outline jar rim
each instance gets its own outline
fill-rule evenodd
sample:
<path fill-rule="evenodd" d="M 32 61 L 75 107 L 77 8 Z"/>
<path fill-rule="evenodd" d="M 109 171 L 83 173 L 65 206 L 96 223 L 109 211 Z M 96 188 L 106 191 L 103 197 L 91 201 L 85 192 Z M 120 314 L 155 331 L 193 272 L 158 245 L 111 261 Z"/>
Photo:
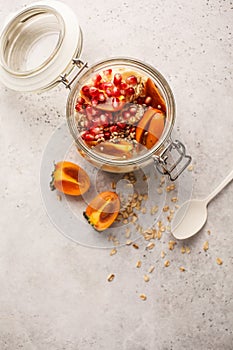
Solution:
<path fill-rule="evenodd" d="M 73 68 L 73 59 L 79 57 L 81 53 L 83 40 L 81 30 L 76 15 L 69 6 L 62 2 L 55 0 L 43 0 L 31 4 L 20 10 L 11 16 L 7 21 L 0 34 L 0 78 L 4 85 L 16 91 L 37 91 L 41 92 L 51 88 L 61 82 L 61 77 L 70 72 Z M 51 40 L 47 43 L 45 39 L 50 37 Z M 52 46 L 50 44 L 52 39 Z"/>
<path fill-rule="evenodd" d="M 39 8 L 36 4 L 31 6 L 26 8 L 22 10 L 18 13 L 7 23 L 6 27 L 2 31 L 0 40 L 1 44 L 0 55 L 0 64 L 7 72 L 13 76 L 21 76 L 26 78 L 31 76 L 42 70 L 50 63 L 53 58 L 58 52 L 61 45 L 64 37 L 65 25 L 63 20 L 60 14 L 54 9 L 50 7 L 41 4 Z M 7 45 L 9 48 L 9 39 L 13 34 L 11 33 L 15 28 L 16 30 L 18 25 L 21 25 L 34 17 L 43 14 L 52 14 L 57 19 L 59 27 L 59 37 L 57 41 L 56 45 L 54 49 L 46 59 L 40 64 L 34 68 L 28 70 L 22 71 L 15 70 L 11 68 L 11 66 L 7 62 L 6 57 L 7 49 L 6 51 Z"/>
<path fill-rule="evenodd" d="M 129 57 L 114 57 L 100 61 L 91 65 L 87 71 L 80 75 L 79 80 L 94 71 L 101 69 L 105 69 L 107 65 L 115 66 L 113 65 L 129 65 L 132 67 L 143 69 L 158 85 L 163 94 L 167 108 L 167 112 L 166 113 L 169 118 L 169 123 L 166 131 L 153 148 L 148 149 L 146 153 L 131 159 L 119 160 L 104 157 L 92 151 L 92 149 L 87 146 L 82 142 L 81 137 L 74 122 L 74 118 L 72 118 L 74 110 L 74 102 L 75 92 L 79 83 L 79 81 L 73 86 L 68 97 L 67 104 L 67 113 L 66 113 L 69 129 L 78 147 L 88 156 L 92 159 L 103 164 L 123 167 L 131 165 L 139 165 L 150 159 L 155 155 L 159 155 L 164 146 L 169 139 L 175 122 L 175 99 L 169 84 L 161 73 L 151 65 L 137 59 Z"/>

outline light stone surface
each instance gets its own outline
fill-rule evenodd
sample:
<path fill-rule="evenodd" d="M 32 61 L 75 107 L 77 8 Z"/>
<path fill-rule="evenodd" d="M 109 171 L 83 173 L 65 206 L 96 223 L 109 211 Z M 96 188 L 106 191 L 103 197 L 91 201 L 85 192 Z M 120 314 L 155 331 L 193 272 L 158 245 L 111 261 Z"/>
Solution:
<path fill-rule="evenodd" d="M 208 222 L 199 235 L 185 242 L 191 249 L 191 254 L 180 254 L 182 243 L 178 242 L 173 251 L 168 251 L 167 242 L 173 237 L 167 232 L 151 252 L 145 252 L 146 241 L 139 241 L 139 251 L 129 247 L 120 248 L 115 256 L 109 257 L 109 251 L 82 247 L 62 236 L 50 222 L 44 209 L 40 193 L 39 172 L 43 151 L 55 128 L 64 119 L 67 92 L 61 87 L 40 95 L 14 92 L 0 85 L 0 151 L 1 157 L 0 190 L 1 205 L 0 228 L 0 350 L 97 350 L 101 349 L 152 350 L 207 350 L 218 349 L 231 350 L 233 346 L 233 281 L 232 277 L 233 257 L 233 184 L 229 185 L 209 206 Z M 177 107 L 176 134 L 186 145 L 193 157 L 194 197 L 202 197 L 210 193 L 233 167 L 233 50 L 232 46 L 233 26 L 233 2 L 229 0 L 198 0 L 194 1 L 174 0 L 138 2 L 127 0 L 121 2 L 113 1 L 69 0 L 65 2 L 77 13 L 84 36 L 84 48 L 82 57 L 90 63 L 112 56 L 131 56 L 152 64 L 167 78 L 176 98 Z M 27 0 L 13 0 L 9 2 L 0 1 L 0 24 L 9 13 L 27 4 Z M 143 276 L 151 265 L 156 265 L 150 281 L 145 284 Z M 204 252 L 202 247 L 205 240 L 209 240 L 209 250 Z M 107 277 L 111 273 L 117 275 L 112 283 L 107 282 Z M 165 259 L 171 260 L 171 265 L 165 269 L 163 265 Z M 161 249 L 168 253 L 163 261 L 160 257 Z M 141 269 L 135 268 L 137 260 L 143 260 Z M 146 302 L 139 299 L 141 292 L 147 295 Z M 224 261 L 220 267 L 216 262 L 218 256 Z M 179 272 L 179 266 L 185 266 L 186 272 Z"/>

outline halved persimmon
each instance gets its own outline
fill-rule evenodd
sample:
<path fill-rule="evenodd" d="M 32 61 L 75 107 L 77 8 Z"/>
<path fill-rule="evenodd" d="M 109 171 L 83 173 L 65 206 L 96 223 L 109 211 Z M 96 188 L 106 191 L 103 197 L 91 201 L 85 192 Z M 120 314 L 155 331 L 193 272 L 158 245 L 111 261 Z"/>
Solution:
<path fill-rule="evenodd" d="M 84 217 L 87 219 L 88 223 L 92 225 L 96 231 L 103 231 L 110 227 L 117 217 L 120 209 L 120 201 L 118 196 L 115 192 L 107 191 L 98 194 L 89 204 L 86 209 L 83 213 Z"/>
<path fill-rule="evenodd" d="M 50 186 L 52 190 L 57 189 L 57 190 L 66 194 L 74 196 L 78 196 L 83 194 L 89 189 L 90 185 L 90 180 L 88 174 L 78 165 L 68 161 L 61 161 L 55 164 L 55 168 L 52 174 L 52 181 L 50 182 Z"/>
<path fill-rule="evenodd" d="M 137 142 L 142 143 L 144 134 L 144 132 L 148 130 L 149 124 L 153 115 L 159 110 L 152 108 L 146 110 L 143 116 L 139 122 L 136 128 L 136 133 L 135 137 Z"/>

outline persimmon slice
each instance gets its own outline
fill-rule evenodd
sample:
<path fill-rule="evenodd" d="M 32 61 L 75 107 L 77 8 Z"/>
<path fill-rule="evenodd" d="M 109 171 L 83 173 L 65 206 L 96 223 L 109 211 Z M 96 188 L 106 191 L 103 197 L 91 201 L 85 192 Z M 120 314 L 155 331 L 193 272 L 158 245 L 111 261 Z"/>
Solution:
<path fill-rule="evenodd" d="M 136 129 L 136 133 L 135 137 L 137 142 L 142 143 L 143 143 L 144 133 L 144 132 L 148 130 L 149 125 L 152 118 L 155 113 L 159 113 L 161 111 L 159 110 L 154 108 L 150 108 L 149 110 L 148 108 L 139 122 Z"/>
<path fill-rule="evenodd" d="M 150 149 L 157 143 L 161 136 L 163 132 L 164 128 L 164 118 L 165 120 L 164 114 L 160 112 L 161 113 L 155 113 L 151 118 L 148 130 L 148 135 L 147 133 L 145 144 L 148 149 Z"/>
<path fill-rule="evenodd" d="M 160 93 L 158 88 L 150 78 L 148 78 L 145 84 L 145 92 L 146 96 L 150 96 L 152 100 L 151 101 L 151 106 L 155 108 L 159 108 L 160 105 L 161 107 L 161 111 L 163 111 L 163 113 L 166 113 L 166 105 L 164 100 Z"/>

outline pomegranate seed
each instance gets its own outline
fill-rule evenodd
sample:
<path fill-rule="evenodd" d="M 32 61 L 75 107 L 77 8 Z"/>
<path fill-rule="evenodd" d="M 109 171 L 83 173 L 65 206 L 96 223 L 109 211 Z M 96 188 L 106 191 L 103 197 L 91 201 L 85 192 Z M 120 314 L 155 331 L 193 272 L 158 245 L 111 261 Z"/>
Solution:
<path fill-rule="evenodd" d="M 86 141 L 94 141 L 95 138 L 94 135 L 93 135 L 88 132 L 84 134 L 83 133 L 82 138 Z"/>
<path fill-rule="evenodd" d="M 116 73 L 114 76 L 114 80 L 113 81 L 116 86 L 120 84 L 122 79 L 122 77 L 120 73 Z"/>
<path fill-rule="evenodd" d="M 109 132 L 105 132 L 104 135 L 105 140 L 106 139 L 110 139 L 111 133 Z"/>
<path fill-rule="evenodd" d="M 102 132 L 102 128 L 101 128 L 98 126 L 94 127 L 91 127 L 89 131 L 91 134 L 96 135 Z"/>
<path fill-rule="evenodd" d="M 112 89 L 113 85 L 111 82 L 105 82 L 101 85 L 103 85 L 103 89 L 106 90 L 107 88 Z"/>
<path fill-rule="evenodd" d="M 100 124 L 104 126 L 107 126 L 109 122 L 109 120 L 106 114 L 101 114 L 99 118 L 100 118 Z"/>
<path fill-rule="evenodd" d="M 117 98 L 113 98 L 112 100 L 112 104 L 113 108 L 117 108 L 119 105 L 119 98 L 115 97 Z"/>
<path fill-rule="evenodd" d="M 84 98 L 80 97 L 78 97 L 77 102 L 79 104 L 84 104 L 85 102 Z"/>
<path fill-rule="evenodd" d="M 83 110 L 82 105 L 83 104 L 78 103 L 78 105 L 77 103 L 75 107 L 76 111 L 78 111 L 79 112 Z"/>
<path fill-rule="evenodd" d="M 125 129 L 126 125 L 126 123 L 117 122 L 117 126 L 122 129 Z"/>
<path fill-rule="evenodd" d="M 126 89 L 126 94 L 130 96 L 134 94 L 135 92 L 134 88 L 130 87 Z"/>
<path fill-rule="evenodd" d="M 129 108 L 129 112 L 131 115 L 135 115 L 137 111 L 137 108 L 132 106 L 132 107 Z"/>
<path fill-rule="evenodd" d="M 106 69 L 108 70 L 104 70 L 103 73 L 105 76 L 110 76 L 112 73 L 112 69 Z"/>
<path fill-rule="evenodd" d="M 126 82 L 131 85 L 136 85 L 137 84 L 137 80 L 136 76 L 132 75 L 132 76 L 127 77 Z"/>
<path fill-rule="evenodd" d="M 145 99 L 145 104 L 149 105 L 151 103 L 152 99 L 150 96 L 147 96 Z"/>
<path fill-rule="evenodd" d="M 107 88 L 106 91 L 105 91 L 108 97 L 112 97 L 112 93 L 111 89 Z"/>
<path fill-rule="evenodd" d="M 98 101 L 99 100 L 101 102 L 105 102 L 106 99 L 104 94 L 103 93 L 99 93 Z"/>
<path fill-rule="evenodd" d="M 92 78 L 93 82 L 95 87 L 98 87 L 102 79 L 101 75 L 100 74 L 96 74 L 96 76 Z"/>
<path fill-rule="evenodd" d="M 131 116 L 131 113 L 127 111 L 125 111 L 124 113 L 123 111 L 123 116 L 124 120 L 128 120 Z"/>
<path fill-rule="evenodd" d="M 120 85 L 120 89 L 122 90 L 126 90 L 128 88 L 128 84 L 124 83 L 126 82 L 121 82 Z"/>
<path fill-rule="evenodd" d="M 119 131 L 118 130 L 118 129 L 117 125 L 113 125 L 109 128 L 110 132 L 111 133 Z"/>
<path fill-rule="evenodd" d="M 99 91 L 96 87 L 92 86 L 89 88 L 89 94 L 93 97 L 98 96 L 99 95 Z"/>
<path fill-rule="evenodd" d="M 89 96 L 90 95 L 89 92 L 89 86 L 85 85 L 82 87 L 82 91 L 85 96 Z"/>
<path fill-rule="evenodd" d="M 119 97 L 121 95 L 120 90 L 116 87 L 114 86 L 112 90 L 112 96 L 117 97 Z"/>

